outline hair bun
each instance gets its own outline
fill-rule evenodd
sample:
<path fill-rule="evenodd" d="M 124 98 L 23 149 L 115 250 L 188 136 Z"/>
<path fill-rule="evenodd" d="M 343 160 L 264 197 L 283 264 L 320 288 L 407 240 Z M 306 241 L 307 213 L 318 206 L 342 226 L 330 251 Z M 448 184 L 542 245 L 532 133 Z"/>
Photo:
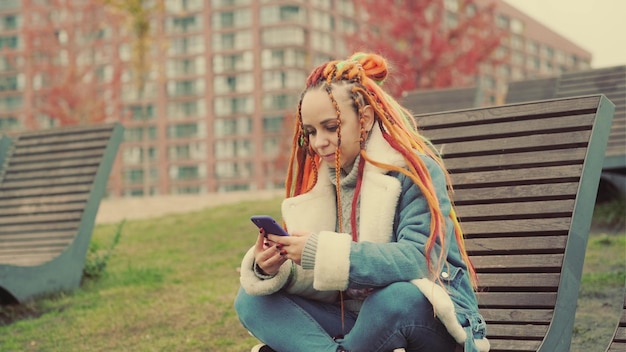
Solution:
<path fill-rule="evenodd" d="M 358 62 L 363 68 L 366 76 L 371 79 L 375 81 L 378 85 L 382 84 L 386 78 L 388 74 L 388 66 L 386 60 L 382 56 L 375 54 L 371 53 L 357 52 L 352 55 L 349 60 Z"/>

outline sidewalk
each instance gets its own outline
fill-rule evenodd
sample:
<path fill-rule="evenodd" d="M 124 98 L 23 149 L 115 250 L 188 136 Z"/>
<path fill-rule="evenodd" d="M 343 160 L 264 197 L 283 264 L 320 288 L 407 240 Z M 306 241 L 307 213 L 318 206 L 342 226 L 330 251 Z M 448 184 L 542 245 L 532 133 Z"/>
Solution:
<path fill-rule="evenodd" d="M 109 199 L 102 199 L 96 219 L 96 223 L 115 223 L 125 219 L 129 220 L 136 219 L 146 219 L 176 213 L 183 213 L 195 211 L 214 206 L 235 203 L 246 200 L 261 200 L 284 196 L 284 190 L 275 190 L 271 191 L 253 191 L 239 192 L 217 193 L 198 195 L 174 195 L 147 197 L 136 197 Z"/>

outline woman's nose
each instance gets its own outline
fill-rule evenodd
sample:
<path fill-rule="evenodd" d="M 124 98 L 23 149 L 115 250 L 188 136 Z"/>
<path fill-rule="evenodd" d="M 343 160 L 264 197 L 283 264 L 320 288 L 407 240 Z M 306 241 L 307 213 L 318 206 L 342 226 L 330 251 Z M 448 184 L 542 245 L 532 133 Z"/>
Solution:
<path fill-rule="evenodd" d="M 312 144 L 315 149 L 318 149 L 327 145 L 329 140 L 322 134 L 319 133 L 313 137 L 312 138 Z"/>

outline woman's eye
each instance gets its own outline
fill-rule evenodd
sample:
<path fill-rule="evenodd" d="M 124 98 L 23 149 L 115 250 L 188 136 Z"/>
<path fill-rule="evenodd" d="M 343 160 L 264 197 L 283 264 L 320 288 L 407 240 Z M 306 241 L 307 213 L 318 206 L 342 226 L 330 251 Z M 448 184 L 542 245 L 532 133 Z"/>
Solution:
<path fill-rule="evenodd" d="M 337 125 L 333 125 L 331 126 L 327 126 L 326 129 L 330 132 L 336 132 L 339 126 Z"/>

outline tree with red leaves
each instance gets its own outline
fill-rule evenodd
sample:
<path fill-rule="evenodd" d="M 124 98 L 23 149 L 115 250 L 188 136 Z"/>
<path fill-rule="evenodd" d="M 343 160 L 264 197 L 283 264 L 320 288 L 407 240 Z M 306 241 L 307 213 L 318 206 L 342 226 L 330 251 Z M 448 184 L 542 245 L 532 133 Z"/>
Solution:
<path fill-rule="evenodd" d="M 393 82 L 389 82 L 385 88 L 392 94 L 399 97 L 402 92 L 423 88 L 438 88 L 466 86 L 472 84 L 481 63 L 491 60 L 490 56 L 499 45 L 503 35 L 494 22 L 494 5 L 479 8 L 474 0 L 461 0 L 449 2 L 442 0 L 395 0 L 391 1 L 367 0 L 354 0 L 355 7 L 365 15 L 365 30 L 360 30 L 349 37 L 347 41 L 351 51 L 367 51 L 376 52 L 387 58 L 395 73 Z"/>
<path fill-rule="evenodd" d="M 120 37 L 115 31 L 120 19 L 104 9 L 100 2 L 93 0 L 78 1 L 72 0 L 49 0 L 43 5 L 39 2 L 30 2 L 23 4 L 29 8 L 24 13 L 22 32 L 22 65 L 33 91 L 29 114 L 31 128 L 36 128 L 34 116 L 43 116 L 51 119 L 60 125 L 69 125 L 101 122 L 109 117 L 114 118 L 119 111 L 119 105 L 115 105 L 120 99 L 122 68 L 119 57 Z"/>

